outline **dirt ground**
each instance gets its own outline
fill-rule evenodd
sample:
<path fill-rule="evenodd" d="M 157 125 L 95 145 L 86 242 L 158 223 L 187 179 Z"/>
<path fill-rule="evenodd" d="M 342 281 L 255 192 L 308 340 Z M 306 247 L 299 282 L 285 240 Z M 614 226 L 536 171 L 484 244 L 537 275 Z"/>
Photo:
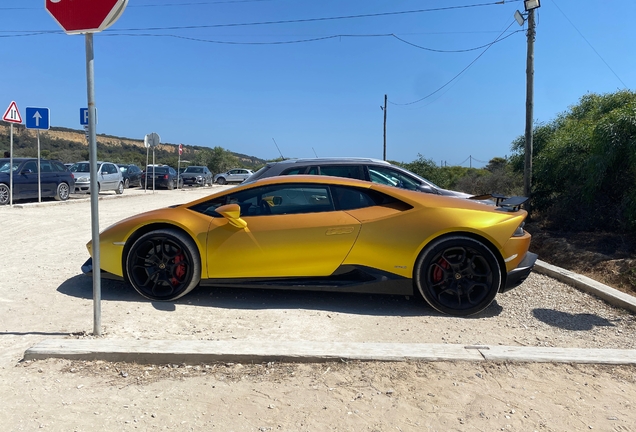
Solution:
<path fill-rule="evenodd" d="M 1 430 L 104 431 L 138 430 L 303 431 L 577 431 L 636 431 L 636 367 L 537 363 L 525 364 L 446 362 L 335 362 L 316 364 L 196 364 L 147 365 L 59 360 L 22 361 L 25 349 L 46 338 L 91 338 L 93 305 L 90 278 L 80 275 L 79 268 L 88 256 L 84 245 L 90 237 L 90 208 L 87 200 L 68 203 L 0 209 L 6 246 L 0 278 L 0 420 Z M 224 340 L 291 340 L 448 343 L 611 348 L 636 349 L 636 317 L 542 275 L 532 275 L 522 286 L 499 297 L 486 311 L 472 318 L 444 317 L 412 298 L 318 293 L 280 293 L 255 290 L 199 289 L 175 303 L 146 302 L 120 282 L 103 282 L 102 321 L 104 338 Z M 124 196 L 100 200 L 100 224 L 103 228 L 133 213 L 192 200 L 212 190 L 192 190 L 150 194 L 126 190 Z"/>
<path fill-rule="evenodd" d="M 532 233 L 533 237 L 531 248 L 533 252 L 538 253 L 543 261 L 589 277 L 600 282 L 632 295 L 636 295 L 636 236 L 627 234 L 621 234 L 602 232 L 592 232 L 588 233 L 549 231 L 543 230 L 534 224 L 528 224 L 528 231 Z"/>

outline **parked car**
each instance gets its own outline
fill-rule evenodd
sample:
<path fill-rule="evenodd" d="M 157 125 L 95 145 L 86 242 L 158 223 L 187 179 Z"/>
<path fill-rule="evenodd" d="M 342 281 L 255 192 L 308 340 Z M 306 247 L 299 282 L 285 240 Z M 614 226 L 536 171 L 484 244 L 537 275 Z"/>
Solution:
<path fill-rule="evenodd" d="M 11 203 L 10 171 L 13 170 L 13 200 L 36 199 L 40 196 L 45 197 L 53 197 L 60 202 L 68 199 L 70 193 L 74 188 L 74 176 L 60 161 L 40 159 L 40 195 L 38 191 L 38 163 L 37 158 L 13 158 L 13 166 L 9 158 L 1 158 L 0 163 L 0 205 L 5 205 Z"/>
<path fill-rule="evenodd" d="M 118 194 L 122 194 L 124 190 L 124 183 L 122 174 L 117 165 L 110 162 L 97 161 L 97 179 L 98 193 L 113 190 Z M 89 161 L 82 161 L 74 164 L 69 170 L 75 174 L 75 193 L 90 193 L 90 180 L 91 174 Z"/>
<path fill-rule="evenodd" d="M 208 168 L 204 166 L 189 166 L 180 174 L 182 181 L 183 185 L 194 186 L 194 185 L 203 186 L 212 184 L 212 174 Z"/>
<path fill-rule="evenodd" d="M 519 285 L 531 271 L 538 256 L 528 251 L 531 235 L 522 229 L 527 212 L 519 207 L 524 202 L 513 199 L 497 207 L 466 200 L 423 193 L 359 180 L 324 176 L 278 176 L 240 185 L 188 203 L 155 210 L 125 219 L 100 232 L 101 274 L 125 280 L 140 294 L 152 300 L 175 301 L 201 284 L 216 286 L 366 292 L 409 295 L 419 292 L 434 309 L 447 314 L 463 316 L 480 312 L 490 304 L 497 294 Z M 93 272 L 91 258 L 81 267 L 85 273 Z M 87 245 L 89 253 L 96 247 L 90 241 Z"/>
<path fill-rule="evenodd" d="M 137 165 L 133 164 L 117 164 L 118 167 L 122 174 L 124 183 L 124 188 L 135 187 L 141 187 L 141 179 L 142 171 Z"/>
<path fill-rule="evenodd" d="M 154 188 L 162 188 L 173 189 L 182 186 L 182 182 L 179 178 L 175 169 L 167 165 L 149 165 L 143 173 L 141 177 L 142 187 L 152 189 L 153 187 L 153 179 L 154 179 Z"/>
<path fill-rule="evenodd" d="M 412 172 L 385 161 L 371 158 L 357 158 L 344 157 L 340 158 L 317 158 L 293 159 L 269 163 L 248 178 L 246 182 L 254 181 L 263 178 L 284 175 L 309 174 L 333 176 L 352 178 L 413 190 L 440 195 L 468 198 L 472 195 L 461 192 L 444 189 Z"/>
<path fill-rule="evenodd" d="M 214 182 L 223 185 L 227 183 L 240 183 L 244 181 L 249 177 L 254 174 L 251 170 L 240 168 L 235 168 L 223 173 L 217 174 L 214 177 Z"/>

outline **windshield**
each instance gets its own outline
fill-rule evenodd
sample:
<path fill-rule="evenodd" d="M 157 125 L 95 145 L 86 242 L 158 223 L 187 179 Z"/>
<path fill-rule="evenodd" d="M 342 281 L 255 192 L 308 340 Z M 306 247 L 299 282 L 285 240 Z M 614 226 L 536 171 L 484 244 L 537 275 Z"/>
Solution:
<path fill-rule="evenodd" d="M 168 173 L 168 167 L 156 167 L 148 166 L 147 168 L 147 172 L 151 174 L 154 172 L 155 173 Z"/>
<path fill-rule="evenodd" d="M 203 173 L 203 168 L 199 167 L 189 167 L 183 172 L 186 173 Z"/>
<path fill-rule="evenodd" d="M 248 177 L 244 182 L 245 183 L 249 183 L 259 179 L 260 178 L 271 168 L 271 165 L 265 165 L 265 166 L 261 168 L 257 171 Z"/>
<path fill-rule="evenodd" d="M 3 161 L 5 162 L 0 162 L 0 173 L 9 173 L 10 161 Z M 13 171 L 15 171 L 18 167 L 19 163 L 18 162 L 14 162 L 13 167 Z"/>
<path fill-rule="evenodd" d="M 70 167 L 70 171 L 76 173 L 90 173 L 90 163 L 88 162 L 81 162 L 79 163 L 75 163 L 74 165 Z M 97 172 L 101 166 L 98 162 L 97 167 Z"/>

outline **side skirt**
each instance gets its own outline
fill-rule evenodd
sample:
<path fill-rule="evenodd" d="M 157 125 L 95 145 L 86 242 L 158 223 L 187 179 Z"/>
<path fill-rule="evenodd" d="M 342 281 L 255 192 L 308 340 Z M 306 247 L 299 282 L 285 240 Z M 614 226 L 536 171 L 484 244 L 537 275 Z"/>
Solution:
<path fill-rule="evenodd" d="M 402 295 L 413 295 L 414 291 L 412 279 L 398 276 L 394 274 L 363 266 L 341 266 L 333 275 L 324 277 L 267 278 L 205 279 L 201 280 L 200 285 L 205 286 L 250 288 L 265 289 L 277 289 L 319 291 L 344 292 Z"/>

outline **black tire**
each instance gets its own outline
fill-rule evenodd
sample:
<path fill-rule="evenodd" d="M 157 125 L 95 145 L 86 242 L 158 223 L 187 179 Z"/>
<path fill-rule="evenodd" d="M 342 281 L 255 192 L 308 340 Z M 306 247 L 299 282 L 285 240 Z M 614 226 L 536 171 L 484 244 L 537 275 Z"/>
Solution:
<path fill-rule="evenodd" d="M 428 245 L 420 255 L 415 266 L 414 281 L 421 294 L 428 304 L 440 312 L 455 316 L 465 316 L 475 314 L 485 309 L 494 299 L 501 285 L 501 270 L 499 262 L 491 250 L 478 240 L 462 236 L 452 236 L 437 240 Z"/>
<path fill-rule="evenodd" d="M 126 179 L 124 179 L 124 189 L 128 189 L 130 186 L 130 182 L 128 178 Z"/>
<path fill-rule="evenodd" d="M 64 201 L 68 200 L 70 193 L 70 188 L 68 184 L 63 182 L 57 186 L 57 189 L 56 194 L 54 198 L 58 201 Z"/>
<path fill-rule="evenodd" d="M 224 177 L 220 177 L 217 179 L 217 183 L 220 185 L 225 185 L 226 183 L 226 179 Z"/>
<path fill-rule="evenodd" d="M 8 185 L 4 184 L 0 184 L 0 205 L 6 205 L 10 203 L 10 189 Z"/>
<path fill-rule="evenodd" d="M 193 240 L 181 232 L 173 229 L 159 229 L 145 234 L 135 241 L 125 257 L 126 278 L 139 294 L 151 300 L 164 301 L 173 301 L 187 294 L 197 286 L 200 280 L 201 270 L 201 263 L 198 250 Z"/>
<path fill-rule="evenodd" d="M 124 186 L 123 182 L 120 182 L 118 185 L 117 189 L 115 190 L 116 194 L 123 194 L 124 190 Z"/>
<path fill-rule="evenodd" d="M 173 190 L 175 187 L 175 182 L 173 181 L 169 181 L 167 185 L 167 189 L 169 190 Z"/>

